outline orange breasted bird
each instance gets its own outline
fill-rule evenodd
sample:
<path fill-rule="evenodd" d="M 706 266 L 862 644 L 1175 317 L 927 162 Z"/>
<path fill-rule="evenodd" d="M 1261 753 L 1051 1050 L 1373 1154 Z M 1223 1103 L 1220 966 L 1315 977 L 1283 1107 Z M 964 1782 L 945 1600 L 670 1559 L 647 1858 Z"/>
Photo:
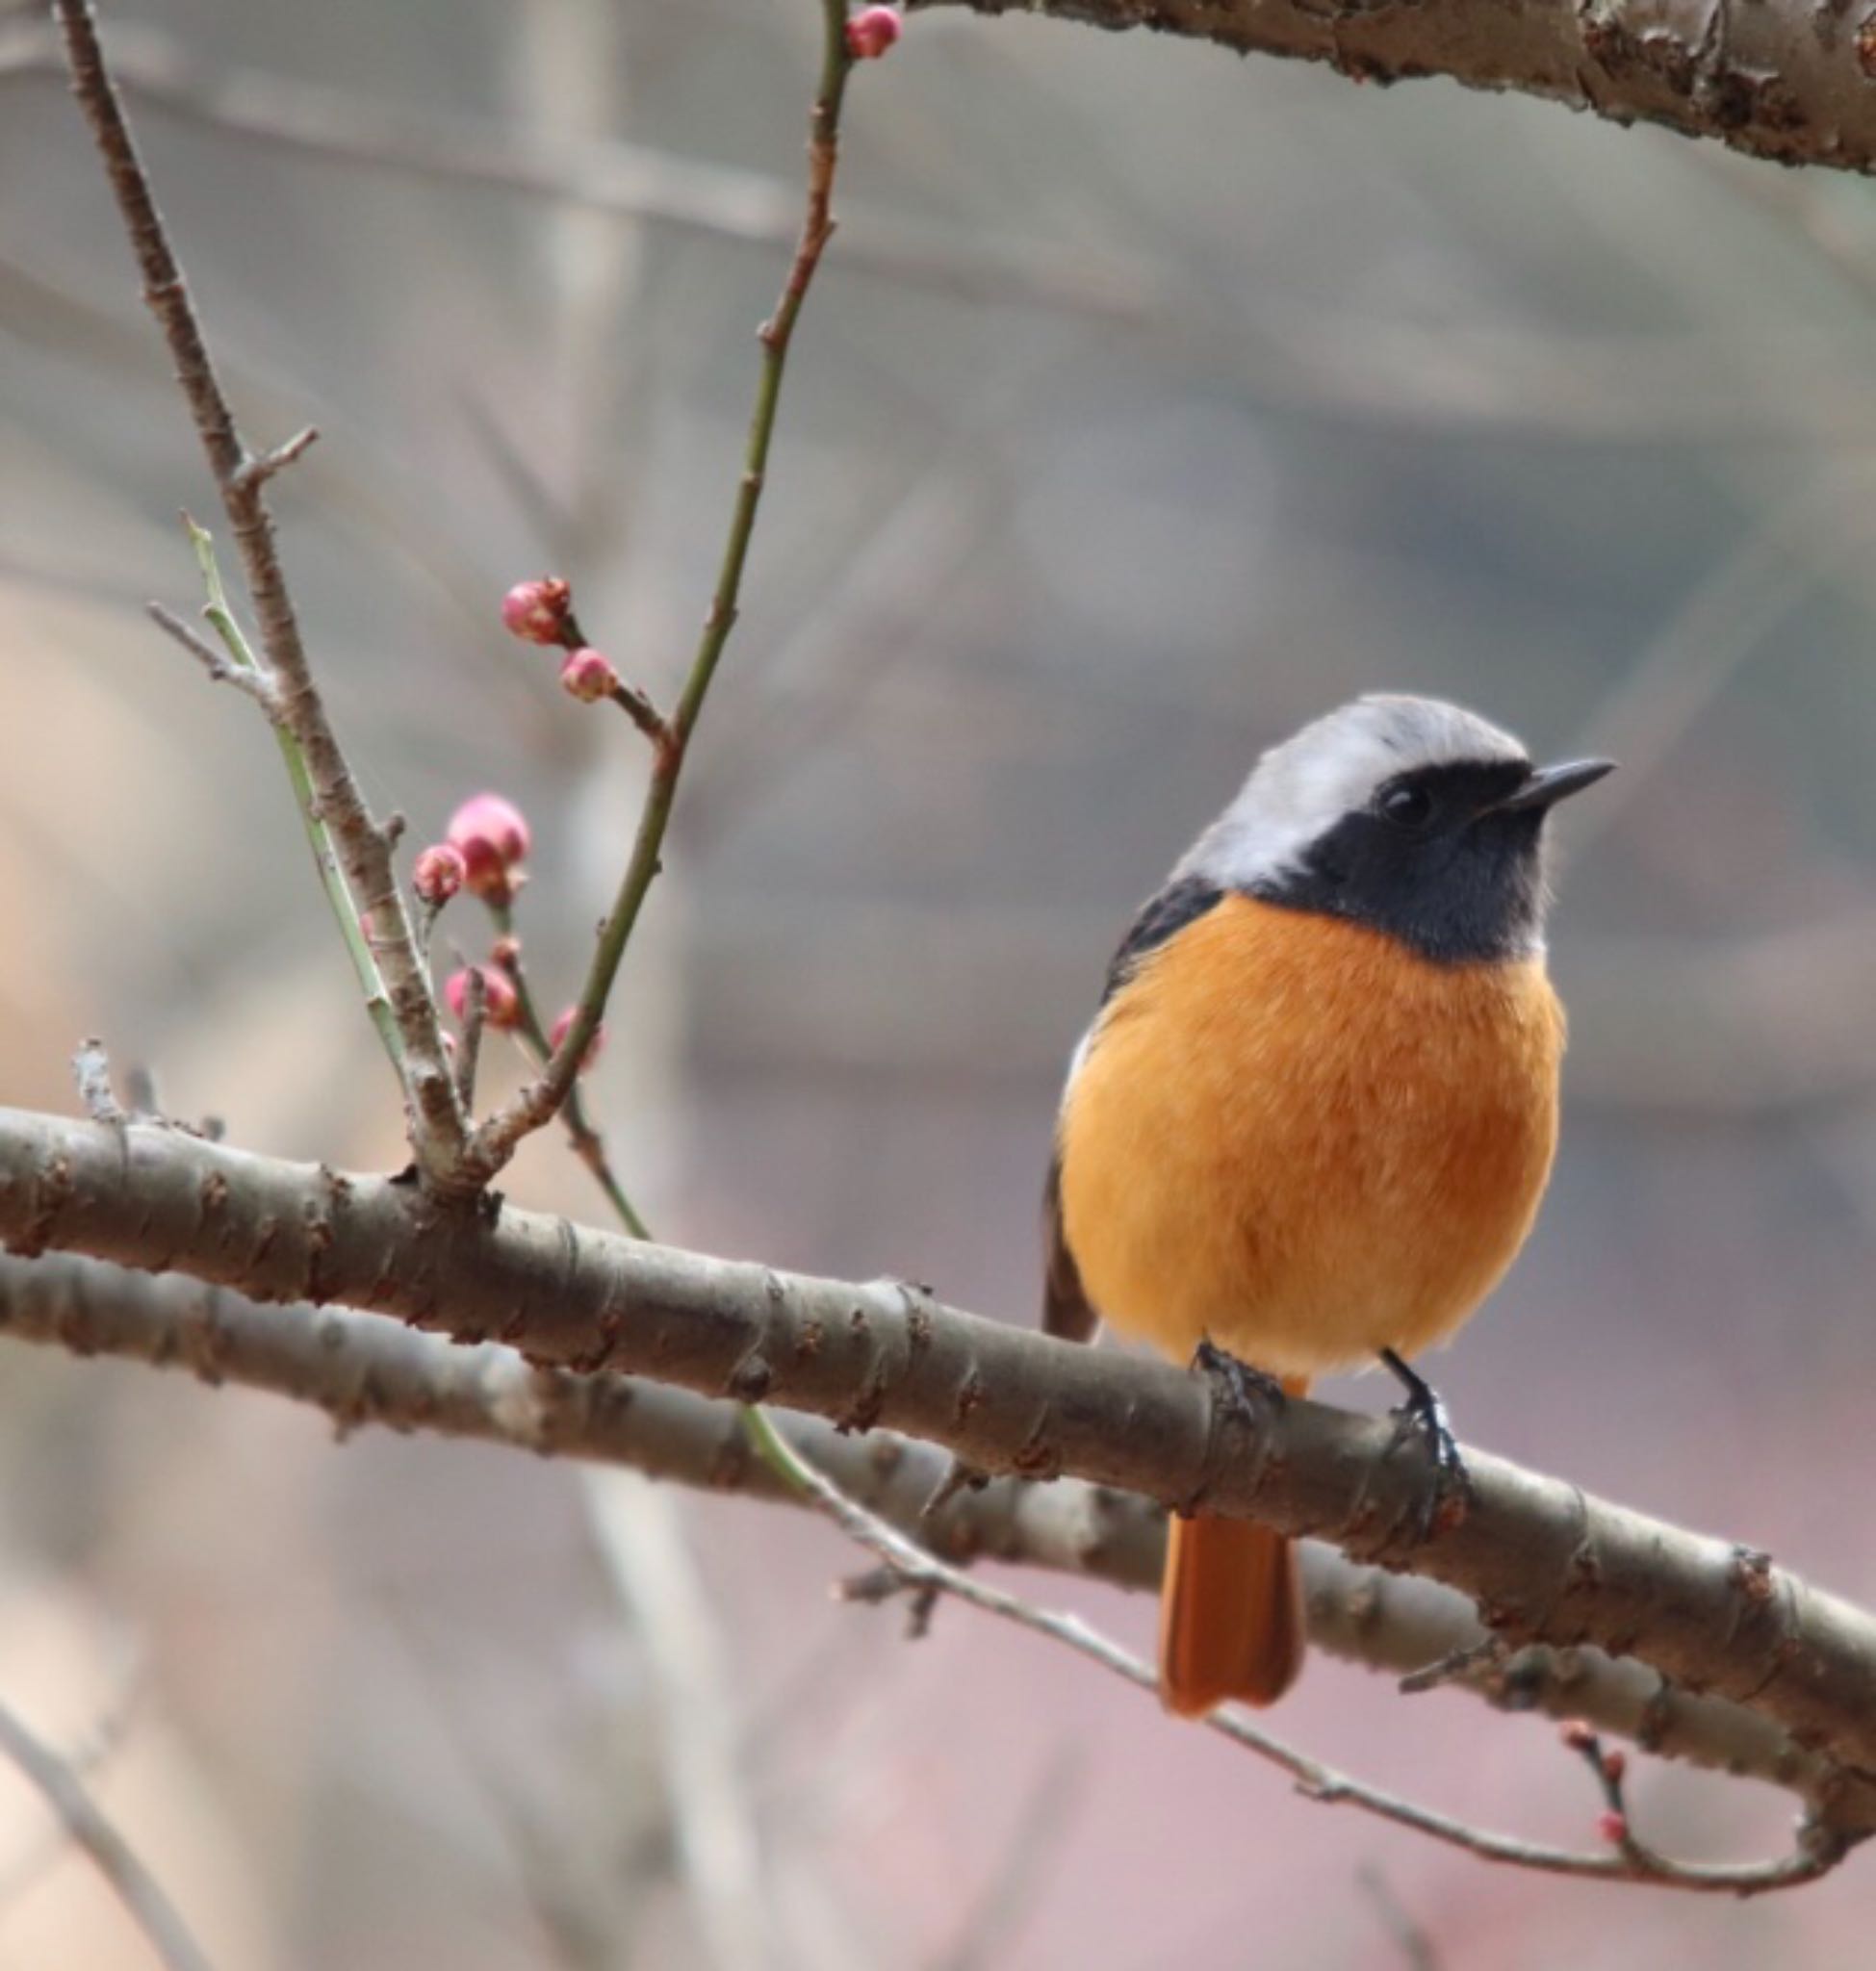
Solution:
<path fill-rule="evenodd" d="M 1113 960 L 1101 1007 L 1075 1054 L 1063 1097 L 1046 1193 L 1045 1327 L 1056 1335 L 1088 1340 L 1099 1323 L 1228 1376 L 1299 1394 L 1315 1375 L 1382 1361 L 1408 1388 L 1405 1409 L 1452 1477 L 1464 1478 L 1436 1397 L 1408 1362 L 1456 1332 L 1513 1262 L 1534 1220 L 1555 1151 L 1564 1014 L 1546 974 L 1544 838 L 1550 808 L 1611 770 L 1602 759 L 1537 768 L 1515 738 L 1459 706 L 1407 696 L 1368 696 L 1321 718 L 1262 756 L 1240 793 L 1141 911 Z M 1291 1542 L 1256 1522 L 1199 1514 L 1172 1519 L 1162 1601 L 1159 1675 L 1167 1707 L 1195 1717 L 1225 1699 L 1271 1703 L 1295 1680 L 1303 1653 L 1302 1602 Z"/>

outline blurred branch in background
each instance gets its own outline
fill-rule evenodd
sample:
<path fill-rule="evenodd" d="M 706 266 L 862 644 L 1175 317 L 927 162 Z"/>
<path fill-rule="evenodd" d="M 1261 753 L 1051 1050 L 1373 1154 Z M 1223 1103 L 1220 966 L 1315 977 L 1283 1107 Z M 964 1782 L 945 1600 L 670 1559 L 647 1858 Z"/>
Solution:
<path fill-rule="evenodd" d="M 1318 60 L 1361 82 L 1445 75 L 1478 89 L 1521 90 L 1627 123 L 1645 119 L 1786 164 L 1821 164 L 1858 171 L 1876 164 L 1876 49 L 1863 27 L 1792 0 L 1739 12 L 1715 4 L 1701 20 L 1639 0 L 1573 9 L 1529 0 L 1510 5 L 1447 0 L 1409 9 L 1325 13 L 1299 0 L 1169 0 L 1144 11 L 1137 0 L 908 0 L 913 8 L 961 3 L 985 13 L 1041 13 L 1115 30 L 1141 26 L 1208 39 L 1234 50 Z"/>
<path fill-rule="evenodd" d="M 800 192 L 786 181 L 606 138 L 480 123 L 405 104 L 384 104 L 287 77 L 236 68 L 201 67 L 169 35 L 136 22 L 113 26 L 107 38 L 113 71 L 124 91 L 164 114 L 260 144 L 284 147 L 327 160 L 548 199 L 743 243 L 792 252 L 800 221 Z M 1124 320 L 1152 316 L 1163 297 L 1148 268 L 1032 240 L 998 242 L 867 211 L 862 204 L 842 215 L 844 266 L 964 297 L 1045 306 Z M 0 77 L 64 79 L 64 67 L 55 38 L 36 21 L 0 27 Z"/>
<path fill-rule="evenodd" d="M 210 1971 L 209 1962 L 165 1892 L 134 1849 L 95 1803 L 74 1767 L 37 1736 L 6 1706 L 0 1703 L 0 1754 L 12 1761 L 43 1795 L 72 1841 L 88 1855 L 114 1888 L 167 1971 Z"/>

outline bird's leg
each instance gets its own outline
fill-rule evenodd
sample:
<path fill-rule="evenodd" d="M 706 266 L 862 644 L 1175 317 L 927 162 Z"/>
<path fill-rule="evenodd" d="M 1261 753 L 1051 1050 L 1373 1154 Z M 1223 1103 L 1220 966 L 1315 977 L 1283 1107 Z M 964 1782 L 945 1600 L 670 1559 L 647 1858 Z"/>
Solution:
<path fill-rule="evenodd" d="M 1388 1456 L 1411 1436 L 1419 1437 L 1432 1467 L 1432 1483 L 1419 1513 L 1418 1537 L 1425 1541 L 1443 1525 L 1458 1523 L 1464 1518 L 1472 1499 L 1471 1480 L 1449 1421 L 1446 1407 L 1435 1390 L 1393 1348 L 1379 1350 L 1380 1360 L 1406 1391 L 1405 1400 L 1392 1412 L 1396 1427 L 1388 1447 Z"/>
<path fill-rule="evenodd" d="M 1221 1424 L 1234 1421 L 1248 1433 L 1260 1459 L 1268 1454 L 1271 1431 L 1284 1413 L 1289 1397 L 1280 1381 L 1215 1344 L 1208 1337 L 1200 1341 L 1195 1352 L 1191 1368 L 1209 1376 L 1215 1395 L 1212 1430 L 1213 1448 L 1206 1460 L 1208 1475 L 1214 1466 Z M 1200 1496 L 1209 1486 L 1209 1477 L 1200 1489 Z"/>

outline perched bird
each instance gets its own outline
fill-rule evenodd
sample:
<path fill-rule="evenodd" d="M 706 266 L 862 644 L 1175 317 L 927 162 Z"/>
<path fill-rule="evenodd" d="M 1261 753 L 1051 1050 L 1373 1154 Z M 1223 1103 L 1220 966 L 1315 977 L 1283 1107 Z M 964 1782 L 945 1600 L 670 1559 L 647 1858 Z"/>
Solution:
<path fill-rule="evenodd" d="M 1113 960 L 1101 1007 L 1075 1054 L 1063 1097 L 1046 1193 L 1045 1327 L 1058 1336 L 1088 1340 L 1099 1324 L 1242 1377 L 1245 1366 L 1298 1394 L 1314 1375 L 1381 1360 L 1408 1386 L 1410 1411 L 1455 1461 L 1436 1398 L 1407 1360 L 1452 1336 L 1503 1276 L 1531 1229 L 1555 1151 L 1563 1013 L 1546 974 L 1543 833 L 1551 806 L 1611 770 L 1604 759 L 1535 768 L 1518 740 L 1465 709 L 1422 698 L 1370 695 L 1317 720 L 1262 756 L 1240 793 L 1141 911 Z M 1197 1716 L 1227 1698 L 1272 1702 L 1296 1678 L 1303 1650 L 1301 1596 L 1291 1543 L 1257 1523 L 1200 1514 L 1173 1519 L 1161 1605 L 1161 1689 L 1169 1710 Z"/>

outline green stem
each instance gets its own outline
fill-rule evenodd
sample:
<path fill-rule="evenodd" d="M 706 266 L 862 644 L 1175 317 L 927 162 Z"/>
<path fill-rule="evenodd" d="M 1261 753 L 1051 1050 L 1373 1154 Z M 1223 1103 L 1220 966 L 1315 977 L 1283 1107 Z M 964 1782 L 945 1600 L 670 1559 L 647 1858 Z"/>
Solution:
<path fill-rule="evenodd" d="M 404 1051 L 389 997 L 327 826 L 320 816 L 314 781 L 304 752 L 289 729 L 276 718 L 271 724 L 317 871 L 354 968 L 369 1013 L 382 1044 L 401 1081 L 404 1068 Z M 186 514 L 184 520 L 203 578 L 207 599 L 204 615 L 218 636 L 232 662 L 241 670 L 261 677 L 267 676 L 229 604 L 210 532 Z"/>
<path fill-rule="evenodd" d="M 655 748 L 654 768 L 630 858 L 577 1004 L 571 1028 L 536 1083 L 477 1132 L 466 1159 L 466 1169 L 485 1184 L 505 1163 L 524 1136 L 542 1125 L 571 1097 L 579 1062 L 600 1026 L 619 967 L 660 863 L 662 849 L 686 752 L 738 613 L 741 584 L 764 485 L 788 348 L 804 301 L 833 227 L 831 205 L 842 104 L 852 59 L 846 44 L 847 0 L 821 0 L 824 21 L 823 58 L 819 86 L 810 119 L 807 210 L 796 252 L 774 313 L 758 332 L 763 352 L 757 397 L 748 428 L 743 466 L 713 597 L 679 704 Z"/>

